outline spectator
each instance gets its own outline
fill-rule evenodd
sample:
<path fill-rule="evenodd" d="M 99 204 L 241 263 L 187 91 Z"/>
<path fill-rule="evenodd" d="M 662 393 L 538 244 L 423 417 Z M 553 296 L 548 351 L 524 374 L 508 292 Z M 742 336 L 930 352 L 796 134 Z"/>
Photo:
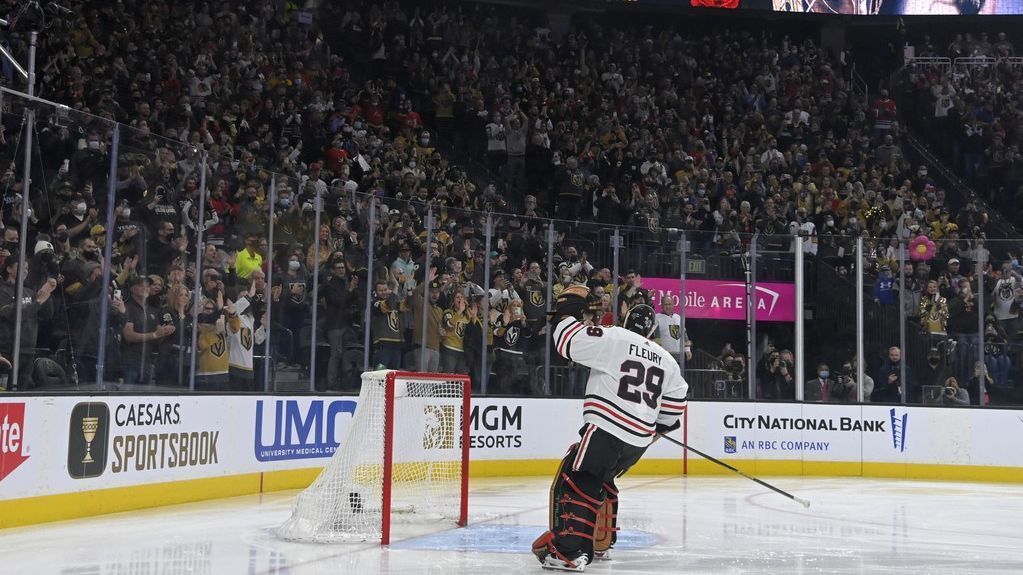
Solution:
<path fill-rule="evenodd" d="M 235 256 L 235 272 L 238 280 L 243 281 L 248 280 L 250 275 L 254 270 L 263 268 L 263 258 L 262 254 L 258 252 L 260 239 L 259 234 L 253 233 L 249 233 L 245 238 L 245 245 L 244 249 L 237 252 Z"/>
<path fill-rule="evenodd" d="M 657 325 L 657 341 L 666 351 L 670 352 L 677 361 L 679 352 L 684 350 L 684 354 L 687 361 L 692 359 L 692 344 L 682 326 L 681 316 L 675 312 L 675 305 L 674 298 L 670 295 L 660 298 L 661 312 L 656 315 Z"/>
<path fill-rule="evenodd" d="M 902 401 L 903 394 L 910 386 L 904 385 L 902 371 L 905 370 L 906 383 L 912 383 L 913 379 L 908 366 L 903 366 L 901 349 L 895 345 L 888 349 L 888 355 L 878 373 L 873 390 L 870 397 L 870 401 L 876 403 L 897 403 Z"/>
<path fill-rule="evenodd" d="M 505 119 L 504 131 L 506 138 L 507 157 L 506 174 L 506 179 L 509 189 L 517 193 L 524 189 L 525 181 L 526 153 L 529 118 L 516 107 L 511 115 Z"/>
<path fill-rule="evenodd" d="M 380 369 L 400 369 L 402 361 L 402 347 L 404 339 L 404 314 L 407 310 L 405 301 L 392 291 L 390 285 L 387 281 L 376 281 L 374 292 L 374 300 L 372 304 L 371 337 L 374 348 L 373 363 Z"/>
<path fill-rule="evenodd" d="M 326 384 L 327 389 L 342 389 L 342 372 L 344 352 L 354 344 L 355 335 L 349 326 L 349 319 L 355 307 L 359 297 L 358 291 L 359 281 L 357 274 L 349 274 L 343 257 L 331 257 L 328 279 L 321 285 L 319 294 L 322 300 L 325 313 L 324 321 L 326 337 L 331 349 L 327 367 Z"/>
<path fill-rule="evenodd" d="M 958 283 L 958 294 L 948 306 L 949 319 L 948 324 L 950 335 L 957 341 L 955 361 L 957 377 L 965 381 L 969 378 L 971 368 L 977 360 L 982 346 L 978 325 L 980 319 L 978 315 L 977 302 L 972 291 L 970 280 L 966 278 L 959 278 Z"/>
<path fill-rule="evenodd" d="M 879 273 L 874 285 L 873 293 L 875 302 L 887 306 L 891 306 L 895 304 L 896 282 L 893 278 L 890 268 L 886 263 L 882 262 L 878 267 Z"/>
<path fill-rule="evenodd" d="M 493 367 L 497 376 L 496 387 L 499 393 L 514 394 L 529 394 L 529 373 L 524 355 L 529 346 L 533 334 L 524 313 L 522 300 L 516 299 L 508 302 L 494 322 L 495 361 Z"/>
<path fill-rule="evenodd" d="M 39 322 L 50 318 L 53 313 L 53 303 L 51 297 L 57 286 L 57 280 L 48 277 L 36 290 L 33 298 L 30 288 L 26 285 L 25 293 L 29 296 L 22 302 L 21 351 L 19 359 L 19 370 L 13 383 L 8 384 L 8 391 L 29 389 L 32 385 L 33 364 L 35 357 Z M 15 322 L 18 304 L 16 296 L 18 283 L 24 280 L 32 266 L 26 261 L 26 274 L 19 274 L 18 252 L 12 252 L 4 262 L 5 275 L 0 283 L 0 353 L 6 358 L 13 357 L 15 333 Z"/>
<path fill-rule="evenodd" d="M 467 326 L 470 320 L 470 316 L 467 310 L 466 296 L 463 292 L 457 291 L 453 294 L 451 307 L 445 311 L 441 324 L 440 333 L 442 338 L 441 359 L 441 368 L 444 373 L 468 373 L 468 367 L 464 350 L 464 337 Z"/>
<path fill-rule="evenodd" d="M 162 340 L 176 332 L 175 325 L 163 322 L 157 310 L 150 307 L 148 301 L 150 282 L 148 276 L 136 275 L 129 282 L 130 298 L 126 305 L 126 320 L 121 332 L 124 342 L 122 349 L 122 361 L 123 383 L 127 385 L 148 385 L 153 375 L 153 353 L 157 351 Z"/>
<path fill-rule="evenodd" d="M 946 332 L 946 323 L 949 316 L 948 307 L 945 298 L 940 295 L 938 291 L 938 281 L 931 280 L 927 282 L 925 291 L 921 298 L 919 306 L 919 314 L 926 330 L 933 335 L 944 335 Z"/>
<path fill-rule="evenodd" d="M 1002 334 L 995 323 L 993 317 L 989 316 L 985 324 L 984 341 L 984 367 L 986 367 L 985 375 L 991 380 L 993 384 L 1008 389 L 1010 375 L 1012 371 L 1012 363 L 1006 339 Z M 971 397 L 980 398 L 976 392 Z"/>
<path fill-rule="evenodd" d="M 227 341 L 229 354 L 228 383 L 230 391 L 255 391 L 254 360 L 253 350 L 256 345 L 263 344 L 267 337 L 265 320 L 260 326 L 256 328 L 256 319 L 253 314 L 255 310 L 248 298 L 248 292 L 243 291 L 236 302 L 229 301 L 225 307 L 226 317 Z"/>
<path fill-rule="evenodd" d="M 817 377 L 805 383 L 804 392 L 804 401 L 822 402 L 835 401 L 840 400 L 832 395 L 836 386 L 835 381 L 831 379 L 831 373 L 829 367 L 826 363 L 822 363 L 817 366 Z M 843 386 L 841 393 L 843 398 L 848 390 Z"/>
<path fill-rule="evenodd" d="M 158 385 L 178 387 L 189 380 L 188 371 L 190 367 L 192 315 L 190 311 L 192 300 L 189 290 L 183 284 L 173 284 L 168 288 L 166 304 L 161 313 L 160 324 L 174 327 L 174 334 L 160 340 L 158 344 L 158 358 L 156 364 L 156 381 Z"/>
<path fill-rule="evenodd" d="M 494 112 L 491 118 L 491 122 L 486 125 L 487 153 L 487 160 L 488 166 L 493 173 L 500 173 L 507 161 L 507 154 L 506 131 L 505 125 L 502 121 L 502 116 L 500 112 Z"/>
<path fill-rule="evenodd" d="M 412 319 L 414 327 L 413 332 L 413 348 L 406 356 L 405 361 L 406 369 L 415 371 L 420 370 L 428 372 L 440 372 L 440 365 L 441 323 L 444 317 L 444 310 L 439 303 L 441 298 L 441 285 L 436 279 L 436 268 L 432 267 L 428 275 L 427 280 L 419 284 L 411 297 Z M 426 322 L 424 325 L 423 316 L 424 304 L 426 307 Z M 428 303 L 424 303 L 424 297 L 429 299 Z M 427 286 L 430 290 L 427 296 Z"/>
<path fill-rule="evenodd" d="M 195 349 L 197 356 L 195 378 L 196 389 L 207 391 L 219 391 L 228 389 L 230 358 L 226 333 L 225 310 L 218 309 L 217 303 L 209 299 L 204 299 L 201 303 L 200 312 L 197 317 L 197 338 Z"/>
<path fill-rule="evenodd" d="M 311 304 L 309 296 L 311 280 L 309 275 L 302 262 L 302 254 L 300 249 L 295 249 L 288 257 L 286 270 L 274 277 L 274 283 L 278 283 L 282 294 L 276 302 L 281 303 L 277 309 L 281 311 L 279 323 L 292 333 L 292 353 L 286 362 L 296 365 L 304 365 L 308 359 L 308 349 L 302 349 L 302 345 L 308 340 L 302 336 L 302 332 L 309 320 Z"/>
<path fill-rule="evenodd" d="M 482 298 L 472 293 L 467 299 L 469 303 L 467 304 L 466 313 L 467 320 L 463 334 L 463 350 L 464 356 L 472 382 L 473 389 L 480 390 L 482 385 L 482 358 L 487 349 L 491 349 L 493 336 L 493 322 L 491 321 L 485 334 L 483 327 L 483 312 L 481 304 Z"/>
<path fill-rule="evenodd" d="M 1016 270 L 1003 268 L 1002 276 L 995 281 L 992 291 L 992 309 L 1000 331 L 1011 341 L 1016 341 L 1020 330 L 1019 321 L 1019 311 L 1020 305 L 1023 301 L 1023 277 Z"/>

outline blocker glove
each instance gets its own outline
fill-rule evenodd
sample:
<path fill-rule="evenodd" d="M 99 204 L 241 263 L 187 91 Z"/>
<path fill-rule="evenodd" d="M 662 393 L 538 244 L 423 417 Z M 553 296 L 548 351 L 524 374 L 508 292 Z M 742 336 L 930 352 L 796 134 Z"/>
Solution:
<path fill-rule="evenodd" d="M 557 324 L 565 317 L 570 317 L 580 320 L 587 309 L 589 304 L 588 300 L 590 293 L 590 289 L 583 285 L 576 284 L 567 288 L 558 295 L 555 301 L 555 306 L 551 313 L 549 318 L 553 324 Z"/>

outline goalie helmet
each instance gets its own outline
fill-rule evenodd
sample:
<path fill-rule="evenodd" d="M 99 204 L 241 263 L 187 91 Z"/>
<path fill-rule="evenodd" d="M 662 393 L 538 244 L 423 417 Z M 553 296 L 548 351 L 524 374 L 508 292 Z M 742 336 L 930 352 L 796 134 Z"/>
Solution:
<path fill-rule="evenodd" d="M 640 304 L 629 309 L 621 326 L 646 338 L 650 338 L 653 334 L 656 328 L 655 311 L 648 305 L 644 304 Z"/>

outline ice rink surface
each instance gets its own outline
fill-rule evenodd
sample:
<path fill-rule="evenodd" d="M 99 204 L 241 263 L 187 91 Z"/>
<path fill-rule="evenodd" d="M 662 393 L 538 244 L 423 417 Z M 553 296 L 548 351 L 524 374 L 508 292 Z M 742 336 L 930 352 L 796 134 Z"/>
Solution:
<path fill-rule="evenodd" d="M 1023 485 L 932 482 L 849 478 L 767 478 L 773 483 L 813 502 L 810 510 L 741 478 L 711 477 L 668 478 L 628 477 L 618 480 L 621 491 L 620 524 L 623 529 L 613 561 L 590 564 L 586 572 L 625 574 L 670 573 L 760 573 L 783 574 L 824 573 L 963 573 L 1023 573 Z M 530 542 L 545 529 L 548 483 L 547 479 L 483 479 L 471 482 L 470 527 L 463 529 L 435 526 L 433 532 L 419 535 L 400 525 L 390 549 L 371 542 L 331 545 L 286 543 L 276 539 L 269 531 L 287 518 L 295 492 L 265 494 L 0 531 L 0 574 L 39 575 L 285 575 L 401 573 L 466 574 L 544 573 L 529 551 Z"/>

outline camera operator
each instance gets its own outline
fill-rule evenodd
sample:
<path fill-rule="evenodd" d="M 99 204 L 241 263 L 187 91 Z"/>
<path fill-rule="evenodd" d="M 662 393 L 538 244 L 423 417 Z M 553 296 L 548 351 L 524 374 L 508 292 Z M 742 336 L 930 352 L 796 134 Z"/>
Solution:
<path fill-rule="evenodd" d="M 970 399 L 968 391 L 964 388 L 960 388 L 956 377 L 950 377 L 945 380 L 943 392 L 941 398 L 941 404 L 944 406 L 962 406 L 970 404 Z"/>

